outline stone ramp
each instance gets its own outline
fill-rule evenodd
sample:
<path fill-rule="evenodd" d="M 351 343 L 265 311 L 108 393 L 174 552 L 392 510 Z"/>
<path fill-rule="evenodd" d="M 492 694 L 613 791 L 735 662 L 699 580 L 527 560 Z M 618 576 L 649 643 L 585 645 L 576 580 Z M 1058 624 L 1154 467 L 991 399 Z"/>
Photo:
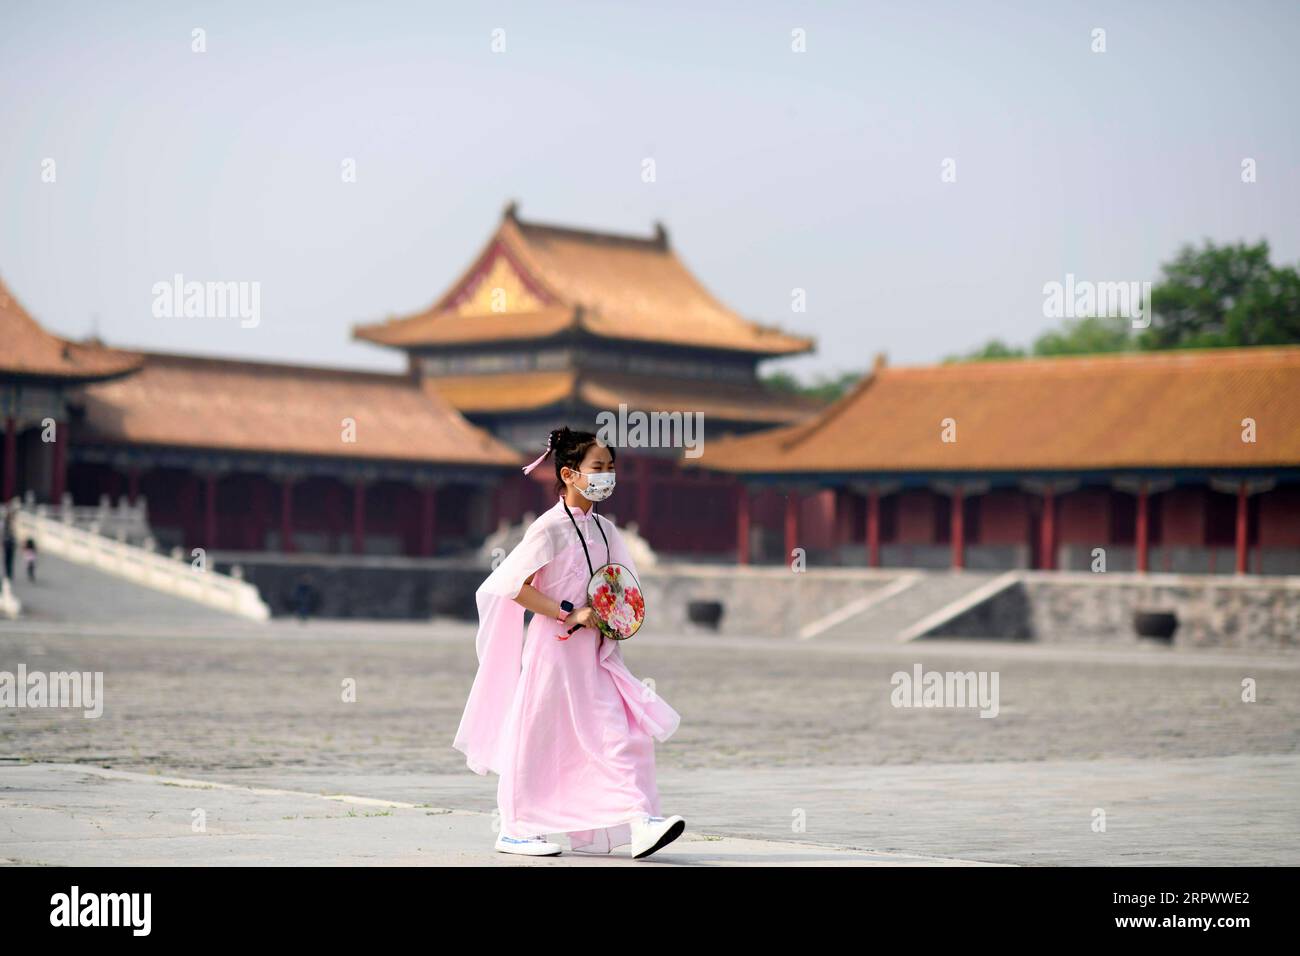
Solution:
<path fill-rule="evenodd" d="M 898 580 L 862 602 L 859 608 L 850 607 L 850 614 L 833 613 L 810 625 L 800 637 L 821 641 L 894 642 L 921 635 L 914 633 L 917 626 L 945 608 L 958 602 L 997 579 L 1003 572 L 989 571 L 931 572 L 919 571 L 901 572 Z"/>
<path fill-rule="evenodd" d="M 93 624 L 112 621 L 116 623 L 183 624 L 231 622 L 243 619 L 206 605 L 193 602 L 107 574 L 87 565 L 76 564 L 46 553 L 38 555 L 35 583 L 28 582 L 20 560 L 15 561 L 14 591 L 22 604 L 22 614 L 16 623 Z"/>

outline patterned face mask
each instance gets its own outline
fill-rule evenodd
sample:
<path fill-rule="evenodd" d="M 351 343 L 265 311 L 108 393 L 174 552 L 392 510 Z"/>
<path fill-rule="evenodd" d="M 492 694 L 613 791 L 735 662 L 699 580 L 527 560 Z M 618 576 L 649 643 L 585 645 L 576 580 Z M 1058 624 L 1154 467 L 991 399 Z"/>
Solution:
<path fill-rule="evenodd" d="M 575 470 L 575 474 L 588 478 L 586 487 L 575 486 L 583 496 L 592 501 L 601 501 L 606 499 L 613 493 L 616 481 L 616 475 L 613 471 L 593 473 L 588 475 Z"/>

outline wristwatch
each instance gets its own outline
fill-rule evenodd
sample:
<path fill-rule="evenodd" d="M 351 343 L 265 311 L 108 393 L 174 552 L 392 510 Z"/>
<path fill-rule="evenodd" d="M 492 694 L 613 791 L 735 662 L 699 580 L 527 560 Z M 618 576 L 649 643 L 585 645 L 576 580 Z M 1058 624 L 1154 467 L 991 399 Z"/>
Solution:
<path fill-rule="evenodd" d="M 575 609 L 573 603 L 567 600 L 562 600 L 559 602 L 562 610 L 561 613 L 556 616 L 556 620 L 562 623 L 566 620 L 567 616 Z"/>

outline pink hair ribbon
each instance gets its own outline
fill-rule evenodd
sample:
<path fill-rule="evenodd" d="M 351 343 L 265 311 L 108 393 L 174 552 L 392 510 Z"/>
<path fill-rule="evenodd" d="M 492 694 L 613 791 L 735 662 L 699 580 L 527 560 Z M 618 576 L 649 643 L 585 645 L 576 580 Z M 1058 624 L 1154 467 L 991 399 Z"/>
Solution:
<path fill-rule="evenodd" d="M 536 459 L 530 464 L 522 468 L 523 474 L 528 474 L 542 462 L 551 451 L 551 443 L 549 438 L 548 438 L 546 450 Z"/>

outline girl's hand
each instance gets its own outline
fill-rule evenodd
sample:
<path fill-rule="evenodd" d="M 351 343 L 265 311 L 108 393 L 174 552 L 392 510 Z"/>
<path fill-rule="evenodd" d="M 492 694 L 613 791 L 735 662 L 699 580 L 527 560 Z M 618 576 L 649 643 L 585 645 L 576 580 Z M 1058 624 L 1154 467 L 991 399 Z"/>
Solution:
<path fill-rule="evenodd" d="M 568 616 L 566 620 L 569 627 L 578 624 L 586 626 L 594 623 L 594 611 L 589 605 L 578 609 Z"/>
<path fill-rule="evenodd" d="M 594 611 L 589 605 L 575 610 L 568 615 L 563 623 L 564 631 L 558 636 L 562 641 L 572 635 L 567 632 L 576 625 L 591 626 L 594 620 Z"/>

